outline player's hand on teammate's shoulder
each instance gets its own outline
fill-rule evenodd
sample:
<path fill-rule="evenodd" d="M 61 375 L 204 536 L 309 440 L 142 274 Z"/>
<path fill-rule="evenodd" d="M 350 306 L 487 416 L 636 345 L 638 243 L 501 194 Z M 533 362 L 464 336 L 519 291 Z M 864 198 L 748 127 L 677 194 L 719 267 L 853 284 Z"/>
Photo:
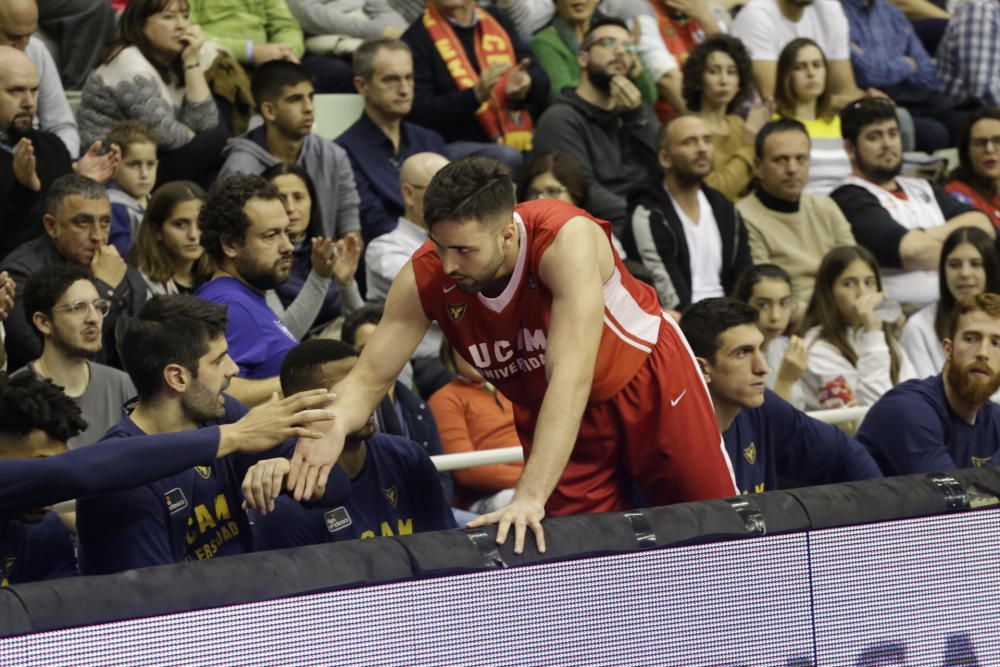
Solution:
<path fill-rule="evenodd" d="M 263 452 L 292 437 L 303 439 L 318 438 L 323 435 L 320 425 L 333 419 L 333 415 L 327 408 L 331 406 L 336 397 L 325 389 L 317 389 L 299 393 L 279 400 L 276 393 L 269 401 L 253 408 L 235 423 L 220 426 L 221 437 L 218 456 L 239 452 L 251 454 Z"/>
<path fill-rule="evenodd" d="M 469 523 L 469 527 L 475 527 L 493 524 L 498 524 L 496 543 L 505 544 L 510 528 L 514 527 L 514 554 L 523 554 L 527 530 L 529 527 L 534 534 L 539 553 L 544 553 L 546 549 L 544 531 L 541 522 L 545 515 L 544 503 L 528 498 L 520 498 L 515 494 L 514 499 L 506 506 L 496 511 L 483 515 Z"/>

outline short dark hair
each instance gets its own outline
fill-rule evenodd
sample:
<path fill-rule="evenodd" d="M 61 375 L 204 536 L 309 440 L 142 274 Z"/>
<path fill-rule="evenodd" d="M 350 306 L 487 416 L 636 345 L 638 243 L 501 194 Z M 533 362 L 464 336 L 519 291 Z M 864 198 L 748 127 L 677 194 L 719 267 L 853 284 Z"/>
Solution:
<path fill-rule="evenodd" d="M 578 162 L 571 156 L 563 152 L 556 151 L 536 156 L 522 171 L 520 183 L 517 192 L 520 200 L 524 201 L 531 183 L 536 177 L 549 173 L 566 188 L 575 205 L 582 207 L 587 205 L 589 194 L 589 186 L 585 176 Z"/>
<path fill-rule="evenodd" d="M 850 103 L 840 110 L 841 132 L 843 139 L 855 144 L 863 128 L 874 123 L 890 120 L 894 120 L 898 123 L 895 104 L 890 100 L 872 97 L 864 97 Z"/>
<path fill-rule="evenodd" d="M 765 279 L 781 280 L 791 286 L 792 282 L 790 274 L 783 268 L 775 264 L 766 263 L 753 265 L 746 268 L 738 277 L 733 289 L 731 296 L 745 303 L 749 303 L 755 285 Z"/>
<path fill-rule="evenodd" d="M 683 75 L 682 94 L 689 110 L 698 112 L 701 108 L 702 96 L 704 89 L 704 73 L 711 55 L 716 52 L 721 52 L 730 56 L 736 65 L 739 81 L 738 91 L 732 101 L 727 106 L 726 113 L 733 114 L 748 97 L 753 87 L 752 70 L 752 62 L 750 56 L 741 40 L 730 35 L 720 34 L 713 36 L 698 44 L 692 49 L 683 65 Z"/>
<path fill-rule="evenodd" d="M 86 199 L 95 200 L 108 198 L 107 190 L 105 186 L 87 177 L 71 173 L 59 177 L 52 182 L 46 198 L 46 213 L 55 216 L 62 201 L 67 197 L 74 195 L 80 195 Z"/>
<path fill-rule="evenodd" d="M 104 141 L 105 146 L 118 145 L 124 155 L 130 146 L 141 143 L 149 143 L 155 147 L 157 143 L 156 137 L 152 130 L 144 123 L 137 120 L 129 119 L 120 122 L 112 127 Z"/>
<path fill-rule="evenodd" d="M 409 45 L 400 39 L 388 37 L 377 37 L 364 40 L 352 54 L 352 69 L 354 75 L 366 81 L 370 81 L 374 74 L 374 61 L 378 52 L 382 49 L 411 52 Z"/>
<path fill-rule="evenodd" d="M 793 131 L 797 131 L 802 133 L 811 141 L 808 131 L 804 124 L 797 120 L 789 118 L 781 118 L 767 122 L 758 132 L 755 141 L 755 156 L 759 159 L 763 158 L 763 151 L 766 139 L 772 134 L 778 132 Z"/>
<path fill-rule="evenodd" d="M 583 38 L 580 43 L 580 51 L 589 49 L 593 44 L 592 32 L 602 27 L 613 26 L 619 27 L 631 33 L 627 24 L 622 20 L 618 18 L 605 15 L 598 15 L 591 23 Z"/>
<path fill-rule="evenodd" d="M 316 338 L 304 342 L 289 350 L 283 360 L 280 371 L 281 392 L 286 396 L 313 389 L 324 388 L 324 380 L 321 367 L 324 364 L 358 356 L 357 350 L 349 344 L 337 340 Z"/>
<path fill-rule="evenodd" d="M 696 356 L 704 358 L 711 362 L 715 361 L 715 355 L 719 348 L 719 338 L 728 329 L 742 325 L 756 325 L 758 318 L 757 311 L 744 302 L 727 297 L 705 299 L 694 304 L 684 311 L 680 325 L 683 333 Z"/>
<path fill-rule="evenodd" d="M 428 228 L 441 221 L 466 221 L 470 220 L 489 221 L 512 214 L 515 202 L 511 172 L 506 166 L 494 160 L 478 157 L 471 157 L 448 163 L 434 175 L 425 193 L 424 200 L 424 220 Z"/>
<path fill-rule="evenodd" d="M 225 257 L 221 246 L 224 241 L 239 243 L 243 243 L 250 222 L 244 210 L 246 204 L 250 199 L 281 200 L 281 195 L 274 186 L 261 176 L 253 175 L 237 175 L 214 183 L 209 192 L 208 197 L 199 214 L 198 222 L 201 232 L 201 244 L 217 263 Z"/>
<path fill-rule="evenodd" d="M 674 115 L 666 119 L 661 125 L 657 133 L 656 144 L 658 152 L 666 149 L 667 138 L 669 129 L 674 122 L 684 118 L 701 118 L 698 114 L 690 111 L 686 111 Z"/>
<path fill-rule="evenodd" d="M 160 391 L 163 380 L 163 369 L 170 364 L 180 364 L 197 378 L 199 359 L 208 353 L 210 344 L 226 333 L 227 318 L 225 305 L 208 302 L 192 295 L 157 295 L 147 302 L 135 317 L 127 320 L 119 345 L 119 353 L 123 366 L 136 388 L 140 400 L 148 400 Z"/>
<path fill-rule="evenodd" d="M 12 376 L 0 372 L 0 433 L 18 436 L 25 436 L 35 429 L 39 429 L 54 439 L 66 441 L 84 431 L 88 427 L 78 404 L 49 379 L 38 377 L 34 372 L 21 372 Z"/>
<path fill-rule="evenodd" d="M 251 93 L 258 110 L 263 102 L 273 102 L 280 97 L 282 89 L 289 86 L 294 86 L 305 81 L 312 82 L 313 78 L 311 72 L 300 64 L 284 60 L 277 59 L 263 63 L 255 68 L 251 82 Z"/>
<path fill-rule="evenodd" d="M 43 338 L 42 333 L 33 324 L 33 315 L 39 312 L 50 314 L 53 307 L 67 290 L 76 282 L 82 280 L 91 280 L 91 274 L 89 268 L 76 264 L 63 263 L 49 266 L 42 270 L 38 271 L 31 276 L 24 287 L 24 317 L 33 325 L 33 329 L 39 338 Z"/>
<path fill-rule="evenodd" d="M 341 330 L 341 340 L 346 343 L 352 346 L 356 346 L 356 335 L 359 328 L 366 324 L 378 325 L 382 318 L 384 313 L 384 305 L 380 302 L 367 303 L 362 307 L 346 315 Z"/>

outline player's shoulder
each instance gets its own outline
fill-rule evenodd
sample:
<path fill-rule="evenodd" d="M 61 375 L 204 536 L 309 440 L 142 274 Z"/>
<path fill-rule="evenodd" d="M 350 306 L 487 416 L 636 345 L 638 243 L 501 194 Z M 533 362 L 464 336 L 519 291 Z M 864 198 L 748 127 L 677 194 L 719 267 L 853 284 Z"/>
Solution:
<path fill-rule="evenodd" d="M 367 441 L 368 451 L 373 453 L 376 460 L 405 462 L 410 463 L 429 461 L 429 456 L 420 444 L 406 437 L 380 433 L 375 433 Z"/>

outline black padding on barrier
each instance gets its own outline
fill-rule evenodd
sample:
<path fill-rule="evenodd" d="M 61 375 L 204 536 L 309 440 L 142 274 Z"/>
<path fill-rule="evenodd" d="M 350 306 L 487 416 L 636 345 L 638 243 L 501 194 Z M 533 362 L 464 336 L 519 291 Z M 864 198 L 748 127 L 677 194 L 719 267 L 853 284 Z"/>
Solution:
<path fill-rule="evenodd" d="M 767 533 L 766 523 L 763 515 L 759 507 L 752 496 L 748 495 L 728 498 L 723 500 L 741 517 L 746 531 L 749 535 L 762 536 Z"/>
<path fill-rule="evenodd" d="M 640 510 L 634 510 L 624 513 L 624 517 L 629 523 L 635 537 L 637 546 L 642 550 L 657 547 L 657 541 L 656 535 L 645 515 Z"/>
<path fill-rule="evenodd" d="M 941 488 L 924 475 L 916 475 L 834 485 L 800 488 L 785 492 L 801 502 L 813 529 L 819 529 L 879 521 L 901 519 L 939 514 L 952 511 Z"/>
<path fill-rule="evenodd" d="M 599 555 L 634 552 L 639 549 L 632 526 L 622 513 L 603 513 L 597 514 L 547 519 L 544 523 L 547 551 L 543 554 L 538 553 L 534 535 L 529 529 L 525 539 L 524 553 L 518 556 L 513 553 L 514 537 L 512 528 L 505 543 L 499 547 L 499 551 L 506 564 L 513 566 L 578 558 L 588 553 Z M 490 532 L 494 536 L 497 528 L 491 525 Z"/>
<path fill-rule="evenodd" d="M 357 585 L 409 579 L 414 575 L 408 555 L 401 545 L 390 539 L 371 539 L 260 553 L 130 571 L 108 576 L 79 577 L 14 586 L 10 589 L 21 598 L 28 614 L 32 632 L 130 618 L 143 617 L 272 599 Z"/>
<path fill-rule="evenodd" d="M 9 588 L 0 588 L 0 627 L 5 635 L 24 634 L 33 631 L 25 605 L 15 592 Z"/>
<path fill-rule="evenodd" d="M 726 500 L 716 500 L 681 504 L 644 510 L 657 537 L 658 546 L 685 545 L 751 537 L 756 536 L 748 531 L 743 519 Z"/>
<path fill-rule="evenodd" d="M 419 533 L 388 538 L 398 543 L 407 552 L 415 576 L 421 577 L 442 575 L 502 568 L 506 566 L 497 550 L 495 542 L 495 528 L 491 530 L 480 528 L 427 533 Z"/>

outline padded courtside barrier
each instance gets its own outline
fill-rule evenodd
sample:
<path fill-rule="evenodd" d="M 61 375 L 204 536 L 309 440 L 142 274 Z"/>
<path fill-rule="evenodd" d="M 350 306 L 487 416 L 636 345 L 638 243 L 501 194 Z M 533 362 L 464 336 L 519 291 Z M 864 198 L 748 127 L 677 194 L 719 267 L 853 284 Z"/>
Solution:
<path fill-rule="evenodd" d="M 921 475 L 773 492 L 741 497 L 622 512 L 551 519 L 545 522 L 548 550 L 541 555 L 529 536 L 524 555 L 514 555 L 512 535 L 504 545 L 495 545 L 496 526 L 482 528 L 353 541 L 136 570 L 108 576 L 72 578 L 14 586 L 0 591 L 0 636 L 6 636 L 246 603 L 367 585 L 452 575 L 691 545 L 749 539 L 994 507 L 1000 504 L 1000 468 L 986 467 L 933 475 Z"/>

